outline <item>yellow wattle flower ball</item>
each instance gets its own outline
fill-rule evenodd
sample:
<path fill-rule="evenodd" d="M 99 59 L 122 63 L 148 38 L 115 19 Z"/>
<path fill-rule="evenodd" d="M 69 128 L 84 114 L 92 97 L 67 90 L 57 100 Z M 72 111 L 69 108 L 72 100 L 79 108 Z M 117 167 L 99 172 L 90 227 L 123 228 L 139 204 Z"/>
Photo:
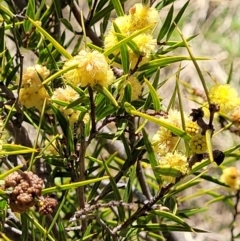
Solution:
<path fill-rule="evenodd" d="M 153 147 L 155 152 L 160 156 L 165 156 L 168 152 L 172 152 L 179 138 L 179 137 L 175 135 L 169 130 L 167 128 L 161 127 L 153 137 L 152 142 Z M 175 110 L 171 109 L 168 114 L 167 118 L 160 118 L 162 119 L 170 124 L 176 126 L 174 127 L 182 128 L 181 113 L 177 110 Z M 189 119 L 185 113 L 183 115 L 185 122 L 189 122 Z"/>
<path fill-rule="evenodd" d="M 79 98 L 79 94 L 73 89 L 70 86 L 66 86 L 66 88 L 59 88 L 55 89 L 51 98 L 53 100 L 58 100 L 66 102 L 69 104 Z M 54 104 L 69 121 L 71 127 L 72 126 L 73 128 L 74 124 L 78 121 L 79 116 L 81 113 L 81 112 L 72 108 L 68 108 L 55 104 Z M 85 115 L 86 117 L 86 119 L 88 115 Z M 84 119 L 85 120 L 85 116 Z M 88 121 L 87 119 L 86 120 Z"/>
<path fill-rule="evenodd" d="M 236 90 L 228 84 L 223 84 L 225 85 L 219 85 L 212 87 L 209 91 L 209 97 L 211 102 L 216 104 L 220 106 L 220 111 L 223 112 L 227 112 L 233 110 L 238 104 L 238 94 Z"/>
<path fill-rule="evenodd" d="M 129 10 L 130 22 L 131 23 L 130 27 L 131 31 L 134 31 L 138 29 L 141 29 L 147 26 L 156 24 L 158 20 L 159 16 L 158 17 L 158 12 L 154 7 L 150 7 L 146 5 L 140 4 L 142 3 L 137 3 Z"/>
<path fill-rule="evenodd" d="M 102 86 L 107 87 L 111 84 L 114 78 L 113 72 L 112 71 L 105 57 L 102 53 L 99 52 L 94 50 L 94 51 L 81 50 L 78 55 L 71 59 L 66 62 L 63 68 L 69 67 L 72 66 L 77 65 L 76 69 L 71 70 L 64 74 L 64 75 L 66 82 L 69 82 L 75 85 L 79 85 L 82 87 L 89 85 L 93 87 L 98 84 Z"/>
<path fill-rule="evenodd" d="M 222 174 L 220 178 L 220 181 L 224 183 L 229 186 L 229 187 L 233 189 L 238 190 L 240 189 L 240 174 L 239 170 L 236 169 L 236 167 L 229 167 L 224 169 Z"/>
<path fill-rule="evenodd" d="M 123 88 L 120 89 L 120 100 L 122 99 L 124 91 L 125 86 L 128 82 L 130 84 L 132 89 L 131 98 L 132 101 L 137 100 L 138 100 L 140 95 L 141 95 L 142 91 L 142 87 L 143 88 L 141 84 L 138 79 L 134 76 L 131 75 L 125 82 Z"/>
<path fill-rule="evenodd" d="M 158 12 L 155 8 L 149 7 L 140 3 L 134 5 L 129 11 L 129 15 L 120 16 L 113 21 L 118 27 L 121 33 L 126 37 L 141 29 L 150 25 L 152 25 L 152 28 L 149 28 L 146 32 L 139 35 L 132 39 L 138 47 L 141 55 L 148 58 L 152 52 L 156 49 L 157 45 L 156 39 L 153 39 L 151 32 L 158 20 Z M 104 43 L 105 49 L 111 48 L 116 45 L 119 41 L 116 35 L 115 30 L 113 25 L 112 25 L 109 32 L 105 37 Z M 131 63 L 133 67 L 137 61 L 139 57 L 134 54 L 131 48 L 128 47 Z M 114 50 L 114 54 L 118 54 L 120 49 Z"/>
<path fill-rule="evenodd" d="M 50 72 L 46 67 L 39 65 L 34 65 L 36 66 L 31 66 L 24 70 L 23 72 L 21 90 L 20 88 L 19 99 L 20 103 L 27 108 L 33 108 L 33 107 L 37 109 L 41 112 L 44 101 L 44 100 L 49 98 L 49 96 L 46 90 L 42 85 L 42 81 L 43 81 L 49 76 Z"/>
<path fill-rule="evenodd" d="M 175 151 L 174 153 L 169 152 L 159 160 L 159 166 L 167 168 L 173 168 L 178 170 L 179 171 L 184 175 L 188 173 L 189 169 L 188 160 L 187 162 L 187 157 L 179 152 Z M 175 177 L 169 176 L 161 176 L 163 180 L 174 183 L 175 181 Z"/>
<path fill-rule="evenodd" d="M 200 134 L 195 134 L 197 135 L 192 136 L 192 138 L 190 142 L 190 147 L 194 153 L 201 154 L 205 152 L 206 152 L 207 148 L 205 136 Z"/>
<path fill-rule="evenodd" d="M 168 153 L 172 151 L 176 144 L 178 140 L 178 137 L 173 135 L 172 134 L 168 129 L 161 127 L 153 137 L 152 139 L 152 143 L 154 151 L 154 152 L 160 156 L 164 156 Z"/>

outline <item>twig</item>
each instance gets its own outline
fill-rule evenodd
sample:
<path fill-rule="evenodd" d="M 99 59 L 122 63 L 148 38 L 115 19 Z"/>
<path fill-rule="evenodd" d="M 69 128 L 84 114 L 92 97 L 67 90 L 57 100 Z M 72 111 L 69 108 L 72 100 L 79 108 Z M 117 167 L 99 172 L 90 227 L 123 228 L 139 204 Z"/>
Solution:
<path fill-rule="evenodd" d="M 136 171 L 137 177 L 143 193 L 147 198 L 149 201 L 152 197 L 152 196 L 148 185 L 147 185 L 145 177 L 143 171 L 141 164 L 141 163 L 138 159 L 137 163 L 137 167 Z"/>
<path fill-rule="evenodd" d="M 132 75 L 138 70 L 138 67 L 143 58 L 143 57 L 144 56 L 140 55 L 135 66 L 134 67 L 130 72 L 129 74 Z"/>
<path fill-rule="evenodd" d="M 145 152 L 145 150 L 139 150 L 139 151 L 138 155 L 134 158 L 127 157 L 130 158 L 126 160 L 122 168 L 116 175 L 114 178 L 115 183 L 118 183 L 119 181 L 125 173 L 127 171 L 128 171 L 131 166 L 135 164 L 137 160 L 142 158 L 142 157 Z M 112 188 L 112 186 L 110 182 L 104 189 L 101 194 L 100 194 L 94 198 L 94 199 L 90 201 L 90 204 L 96 203 L 97 201 L 105 196 L 110 192 L 111 192 Z"/>
<path fill-rule="evenodd" d="M 17 97 L 16 101 L 18 104 L 18 101 L 20 89 L 22 85 L 23 66 L 23 63 L 24 55 L 21 54 L 20 48 L 17 37 L 16 32 L 15 25 L 15 21 L 17 18 L 15 15 L 12 20 L 13 24 L 12 31 L 14 40 L 16 47 L 16 54 L 17 60 L 18 60 L 19 57 L 20 61 L 20 71 L 19 76 L 20 74 L 19 85 L 17 91 L 18 96 Z M 17 62 L 18 65 L 18 61 L 15 61 Z"/>
<path fill-rule="evenodd" d="M 98 1 L 99 0 L 94 0 L 94 1 L 92 5 L 91 9 L 88 15 L 87 22 L 86 20 L 86 25 L 88 25 L 91 21 L 93 17 L 95 11 Z"/>
<path fill-rule="evenodd" d="M 232 223 L 230 233 L 231 231 L 231 241 L 234 241 L 235 240 L 234 235 L 233 231 L 234 233 L 234 231 L 236 219 L 238 214 L 238 210 L 237 210 L 240 199 L 240 191 L 237 191 L 236 196 L 235 194 L 236 200 L 234 207 L 234 211 Z"/>
<path fill-rule="evenodd" d="M 102 47 L 103 46 L 103 42 L 89 26 L 85 20 L 85 26 L 86 34 L 96 46 Z M 73 13 L 75 18 L 80 26 L 82 26 L 80 10 L 79 10 L 78 6 L 75 1 L 69 0 L 68 1 L 68 5 L 70 6 L 71 10 Z"/>
<path fill-rule="evenodd" d="M 151 209 L 152 206 L 167 193 L 174 184 L 173 183 L 169 183 L 169 184 L 161 189 L 156 196 L 155 196 L 141 208 L 136 211 L 131 217 L 121 224 L 117 226 L 117 227 L 113 229 L 113 233 L 116 233 L 121 230 L 126 228 L 139 218 L 141 216 Z"/>
<path fill-rule="evenodd" d="M 86 145 L 84 133 L 85 131 L 85 125 L 83 121 L 81 121 L 80 124 L 80 145 L 79 158 L 79 162 L 78 167 L 79 165 L 79 180 L 80 182 L 85 180 L 85 159 Z M 78 188 L 78 194 L 80 210 L 85 208 L 85 199 L 84 186 Z M 83 233 L 86 231 L 87 227 L 87 220 L 82 220 L 82 231 Z"/>
<path fill-rule="evenodd" d="M 118 236 L 117 238 L 118 235 L 116 233 L 112 233 L 114 232 L 105 224 L 106 223 L 102 221 L 104 220 L 100 219 L 97 215 L 96 218 L 96 220 L 101 227 L 105 230 L 106 230 L 107 233 L 111 236 L 112 236 L 113 240 L 116 241 L 118 240 Z"/>
<path fill-rule="evenodd" d="M 130 120 L 128 123 L 129 135 L 129 140 L 131 149 L 133 149 L 136 139 L 135 132 L 135 118 L 136 117 L 132 116 L 131 115 Z"/>
<path fill-rule="evenodd" d="M 91 119 L 91 132 L 87 142 L 87 144 L 90 144 L 91 141 L 95 136 L 97 132 L 96 129 L 96 122 L 95 118 L 96 118 L 95 110 L 94 95 L 93 90 L 91 86 L 88 86 L 89 96 L 90 100 L 91 112 L 90 111 Z"/>
<path fill-rule="evenodd" d="M 87 204 L 84 208 L 76 212 L 75 212 L 74 216 L 70 219 L 70 222 L 73 222 L 77 220 L 78 219 L 83 219 L 90 214 L 92 214 L 94 210 L 97 210 L 101 208 L 114 207 L 119 207 L 121 206 L 127 209 L 132 210 L 133 210 L 134 206 L 134 204 L 132 203 L 126 203 L 122 201 L 111 201 L 107 203 L 97 203 L 93 205 L 92 205 Z"/>

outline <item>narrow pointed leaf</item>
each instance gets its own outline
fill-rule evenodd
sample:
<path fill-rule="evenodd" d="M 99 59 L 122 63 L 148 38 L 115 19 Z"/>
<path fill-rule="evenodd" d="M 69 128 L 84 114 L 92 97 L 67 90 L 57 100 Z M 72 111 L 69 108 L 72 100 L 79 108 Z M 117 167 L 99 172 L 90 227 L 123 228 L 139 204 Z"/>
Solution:
<path fill-rule="evenodd" d="M 116 12 L 117 16 L 123 16 L 124 14 L 124 12 L 120 1 L 118 0 L 111 0 L 112 3 Z"/>
<path fill-rule="evenodd" d="M 118 107 L 118 104 L 115 98 L 109 91 L 107 88 L 100 85 L 96 85 L 95 88 L 95 89 L 109 99 L 115 107 Z"/>
<path fill-rule="evenodd" d="M 140 34 L 145 32 L 151 28 L 152 28 L 152 25 L 150 25 L 146 27 L 135 32 L 129 36 L 120 41 L 112 47 L 106 50 L 104 53 L 105 56 L 108 56 L 116 50 L 122 45 L 126 43 L 130 40 L 139 35 Z"/>
<path fill-rule="evenodd" d="M 96 182 L 98 182 L 100 181 L 109 179 L 109 176 L 102 176 L 104 177 L 96 178 L 80 182 L 76 182 L 68 184 L 61 185 L 48 188 L 43 189 L 42 192 L 43 195 L 54 192 L 56 192 L 70 189 L 71 188 L 76 188 L 87 185 L 92 184 Z"/>
<path fill-rule="evenodd" d="M 28 3 L 26 13 L 26 15 L 33 19 L 35 15 L 35 0 L 29 0 Z M 31 22 L 30 22 L 27 20 L 25 20 L 23 25 L 24 29 L 25 32 L 27 33 L 31 31 L 32 26 Z"/>
<path fill-rule="evenodd" d="M 151 95 L 154 108 L 154 109 L 157 113 L 161 108 L 161 103 L 159 98 L 157 92 L 151 83 L 145 78 L 144 79 L 144 80 L 146 84 L 148 87 L 150 95 Z"/>
<path fill-rule="evenodd" d="M 158 216 L 162 217 L 160 218 L 165 218 L 169 220 L 173 221 L 185 227 L 190 228 L 191 228 L 184 220 L 177 216 L 169 212 L 157 210 L 153 210 L 155 211 L 150 211 L 152 212 Z"/>
<path fill-rule="evenodd" d="M 151 230 L 167 232 L 173 231 L 184 232 L 191 232 L 204 233 L 208 233 L 208 231 L 200 229 L 188 227 L 178 226 L 180 225 L 175 225 L 157 224 L 148 224 L 146 225 L 133 225 L 134 228 L 141 228 L 145 230 Z"/>
<path fill-rule="evenodd" d="M 149 161 L 154 173 L 154 175 L 156 179 L 158 182 L 159 184 L 161 181 L 159 175 L 155 170 L 155 167 L 158 166 L 158 163 L 156 159 L 155 154 L 153 150 L 152 146 L 148 138 L 148 134 L 146 132 L 144 128 L 143 127 L 142 131 L 144 143 L 147 150 Z"/>
<path fill-rule="evenodd" d="M 126 102 L 125 101 L 124 106 L 126 110 L 129 114 L 139 116 L 143 118 L 153 122 L 159 125 L 160 126 L 164 127 L 171 131 L 174 134 L 182 138 L 187 141 L 189 141 L 191 138 L 186 132 L 179 128 L 162 119 L 163 118 L 157 118 L 146 114 L 138 111 L 134 109 L 134 107 L 130 104 Z"/>
<path fill-rule="evenodd" d="M 5 173 L 0 174 L 0 180 L 2 180 L 6 178 L 7 176 L 16 171 L 22 168 L 23 166 L 24 165 L 19 165 L 15 167 L 14 167 L 9 170 L 4 172 Z"/>
<path fill-rule="evenodd" d="M 52 36 L 47 32 L 36 22 L 29 17 L 28 18 L 28 19 L 37 29 L 46 39 L 48 39 L 59 52 L 60 53 L 67 59 L 71 59 L 73 58 L 69 52 L 68 54 L 68 51 L 63 48 Z"/>
<path fill-rule="evenodd" d="M 168 32 L 167 36 L 167 40 L 171 37 L 173 30 L 174 32 L 175 27 L 178 23 L 186 9 L 189 3 L 189 2 L 188 0 L 180 10 L 177 15 L 173 21 L 173 22 Z"/>
<path fill-rule="evenodd" d="M 214 162 L 213 153 L 211 141 L 212 130 L 207 130 L 206 133 L 205 138 L 206 136 L 207 151 L 208 149 L 209 158 L 212 163 Z"/>
<path fill-rule="evenodd" d="M 159 75 L 160 77 L 160 68 L 158 68 L 156 72 L 156 74 L 153 81 L 152 86 L 155 90 L 157 90 L 159 81 L 160 80 Z M 145 100 L 144 109 L 145 111 L 149 109 L 150 109 L 150 107 L 152 104 L 152 98 L 151 94 L 149 94 L 146 101 Z"/>
<path fill-rule="evenodd" d="M 174 5 L 172 5 L 165 20 L 159 33 L 157 39 L 159 41 L 161 41 L 166 34 L 169 30 L 170 25 L 171 25 L 173 14 L 174 9 Z"/>
<path fill-rule="evenodd" d="M 174 63 L 186 60 L 192 60 L 192 58 L 187 56 L 173 56 L 169 57 L 163 57 L 149 61 L 148 63 L 144 64 L 143 65 L 139 67 L 139 71 L 144 71 L 152 69 L 157 69 L 158 67 L 162 67 L 168 65 L 172 63 Z M 195 60 L 209 60 L 209 58 L 205 57 L 195 57 Z"/>

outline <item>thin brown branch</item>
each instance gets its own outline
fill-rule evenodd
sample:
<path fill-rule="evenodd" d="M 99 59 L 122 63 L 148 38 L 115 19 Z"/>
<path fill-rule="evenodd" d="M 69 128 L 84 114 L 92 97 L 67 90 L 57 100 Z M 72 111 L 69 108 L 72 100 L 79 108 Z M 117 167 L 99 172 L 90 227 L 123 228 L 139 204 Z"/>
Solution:
<path fill-rule="evenodd" d="M 141 163 L 138 159 L 137 163 L 137 167 L 136 171 L 137 177 L 143 193 L 147 198 L 149 201 L 152 197 L 152 196 L 148 185 L 147 185 L 143 170 L 142 165 L 141 167 Z"/>
<path fill-rule="evenodd" d="M 87 37 L 89 37 L 93 43 L 95 45 L 101 47 L 103 46 L 103 42 L 96 34 L 87 23 L 87 21 L 85 21 L 85 28 Z M 73 13 L 75 18 L 80 26 L 82 27 L 81 15 L 80 11 L 81 12 L 76 2 L 74 1 L 68 0 L 68 4 L 71 9 L 71 10 Z"/>
<path fill-rule="evenodd" d="M 80 141 L 80 145 L 78 165 L 79 169 L 79 182 L 84 181 L 85 179 L 85 159 L 86 145 L 84 133 L 85 131 L 85 125 L 83 121 L 81 121 L 80 124 L 80 136 L 81 134 Z M 78 188 L 78 196 L 80 210 L 85 208 L 85 199 L 84 186 Z M 87 227 L 87 220 L 82 220 L 82 231 L 83 233 L 86 231 Z"/>
<path fill-rule="evenodd" d="M 173 183 L 169 183 L 169 184 L 161 189 L 156 196 L 155 196 L 148 202 L 142 207 L 135 212 L 131 217 L 121 224 L 117 226 L 117 227 L 113 229 L 113 233 L 117 233 L 117 232 L 126 228 L 139 218 L 141 216 L 147 212 L 147 211 L 151 210 L 152 206 L 157 203 L 157 201 L 161 199 L 170 189 L 174 184 Z"/>
<path fill-rule="evenodd" d="M 237 191 L 236 196 L 235 194 L 236 200 L 234 207 L 234 210 L 232 223 L 230 233 L 231 231 L 231 241 L 234 241 L 235 240 L 234 235 L 234 231 L 236 219 L 238 214 L 238 210 L 236 209 L 238 209 L 238 205 L 240 201 L 240 191 Z"/>

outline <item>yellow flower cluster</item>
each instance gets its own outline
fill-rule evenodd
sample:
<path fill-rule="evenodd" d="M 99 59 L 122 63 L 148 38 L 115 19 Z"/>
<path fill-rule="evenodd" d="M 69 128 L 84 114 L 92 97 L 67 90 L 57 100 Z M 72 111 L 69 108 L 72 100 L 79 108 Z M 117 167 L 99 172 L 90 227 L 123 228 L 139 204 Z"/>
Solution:
<path fill-rule="evenodd" d="M 176 145 L 178 138 L 178 137 L 172 134 L 168 129 L 161 127 L 153 137 L 152 139 L 153 143 L 153 147 L 155 152 L 156 153 L 160 156 L 164 156 L 169 152 L 173 151 L 175 145 Z"/>
<path fill-rule="evenodd" d="M 174 147 L 176 144 L 178 140 L 178 137 L 176 136 L 169 130 L 167 128 L 161 127 L 153 137 L 153 146 L 155 151 L 159 156 L 163 156 L 167 154 L 168 152 L 172 152 Z M 181 118 L 180 112 L 176 110 L 170 110 L 166 119 L 164 117 L 164 121 L 166 121 L 170 124 L 175 126 L 176 127 L 180 128 L 182 127 Z M 184 117 L 185 121 L 188 121 L 189 119 L 184 113 Z"/>
<path fill-rule="evenodd" d="M 176 151 L 173 153 L 169 152 L 159 160 L 159 165 L 164 168 L 174 168 L 181 172 L 184 175 L 188 173 L 188 166 L 187 157 L 177 151 Z M 162 176 L 162 179 L 166 181 L 174 183 L 175 181 L 175 177 L 167 176 Z"/>
<path fill-rule="evenodd" d="M 120 99 L 122 99 L 124 91 L 125 86 L 128 82 L 131 86 L 132 91 L 131 95 L 131 99 L 132 101 L 137 100 L 138 100 L 140 95 L 141 95 L 143 86 L 141 85 L 139 81 L 136 77 L 131 75 L 124 83 L 123 89 L 121 86 L 120 93 Z"/>
<path fill-rule="evenodd" d="M 121 33 L 126 37 L 143 28 L 149 26 L 153 26 L 144 33 L 140 34 L 133 39 L 139 49 L 140 53 L 148 58 L 151 53 L 155 50 L 157 43 L 156 39 L 153 39 L 151 32 L 158 20 L 158 13 L 156 9 L 152 7 L 149 7 L 140 3 L 133 6 L 129 11 L 129 15 L 120 16 L 114 20 L 115 23 L 118 27 Z M 113 25 L 112 25 L 109 32 L 106 36 L 104 42 L 106 50 L 107 49 L 112 47 L 118 43 L 118 39 Z M 130 58 L 132 62 L 132 67 L 136 63 L 136 59 L 140 56 L 136 56 L 129 47 Z M 116 51 L 115 54 L 116 54 L 120 51 Z"/>
<path fill-rule="evenodd" d="M 24 70 L 23 72 L 21 90 L 20 88 L 19 99 L 20 103 L 27 108 L 35 108 L 41 112 L 44 101 L 47 97 L 48 100 L 49 96 L 48 93 L 42 85 L 42 81 L 46 79 L 49 76 L 50 72 L 47 68 L 41 65 L 34 65 L 36 66 L 31 66 Z"/>
<path fill-rule="evenodd" d="M 235 190 L 240 190 L 240 171 L 235 168 L 237 167 L 229 167 L 224 169 L 222 174 L 220 178 L 220 181 L 224 183 L 230 187 L 231 188 Z"/>
<path fill-rule="evenodd" d="M 220 111 L 225 112 L 232 111 L 240 102 L 237 91 L 232 87 L 228 84 L 224 84 L 222 85 L 217 85 L 213 87 L 209 90 L 209 97 L 212 103 L 214 103 L 220 106 Z"/>
<path fill-rule="evenodd" d="M 78 93 L 69 86 L 66 86 L 66 88 L 58 88 L 54 91 L 52 96 L 51 97 L 52 100 L 57 100 L 65 102 L 67 104 L 69 104 L 79 98 L 79 97 Z M 71 109 L 73 108 L 68 108 L 55 104 L 54 104 L 62 113 L 69 121 L 70 125 L 73 126 L 78 120 L 79 116 L 81 112 L 77 110 Z"/>
<path fill-rule="evenodd" d="M 194 153 L 200 154 L 204 153 L 207 149 L 206 140 L 205 136 L 200 134 L 197 134 L 193 136 L 190 142 L 190 147 Z"/>
<path fill-rule="evenodd" d="M 69 82 L 76 86 L 84 87 L 88 85 L 93 87 L 98 84 L 102 86 L 107 87 L 113 82 L 114 76 L 112 71 L 105 57 L 101 52 L 95 51 L 81 50 L 74 58 L 69 60 L 65 63 L 63 68 L 67 68 L 73 66 L 77 66 L 72 70 L 67 71 L 64 75 L 66 82 Z"/>
<path fill-rule="evenodd" d="M 174 148 L 177 143 L 178 139 L 178 136 L 176 136 L 170 131 L 167 128 L 161 127 L 153 137 L 153 147 L 156 154 L 160 156 L 159 165 L 162 167 L 167 167 L 176 169 L 180 171 L 183 175 L 187 173 L 189 168 L 189 167 L 186 156 L 177 151 L 172 152 Z M 163 121 L 167 121 L 170 124 L 180 128 L 182 127 L 181 118 L 180 112 L 176 110 L 170 110 L 168 114 L 168 117 Z M 170 176 L 162 176 L 162 179 L 168 182 L 175 182 L 175 178 Z M 185 120 L 188 121 L 188 116 L 184 115 Z"/>

